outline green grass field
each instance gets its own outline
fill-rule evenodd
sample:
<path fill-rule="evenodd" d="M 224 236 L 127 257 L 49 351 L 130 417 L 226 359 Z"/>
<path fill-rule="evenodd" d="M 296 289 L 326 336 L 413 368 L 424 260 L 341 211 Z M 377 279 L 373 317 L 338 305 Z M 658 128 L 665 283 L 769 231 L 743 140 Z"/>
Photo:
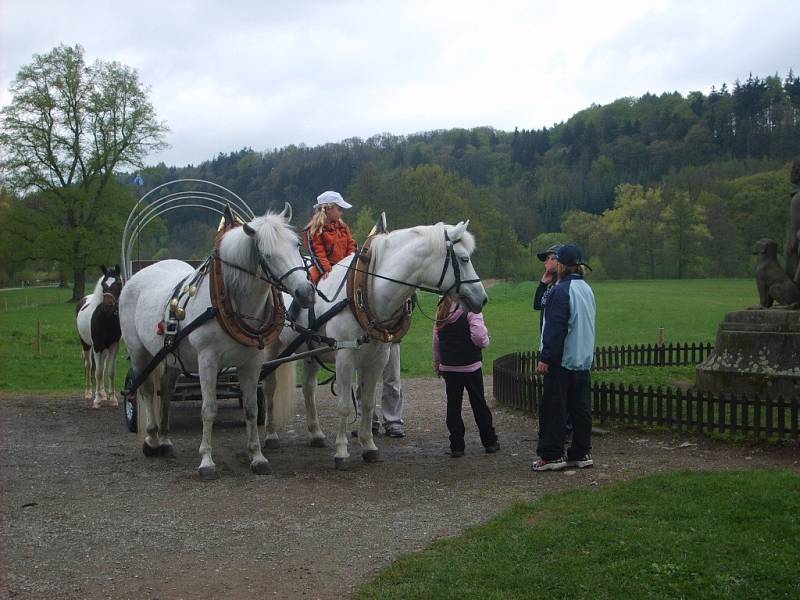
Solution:
<path fill-rule="evenodd" d="M 755 285 L 751 280 L 708 280 L 618 281 L 593 283 L 598 307 L 597 331 L 598 345 L 657 343 L 659 326 L 664 326 L 667 342 L 714 341 L 718 323 L 727 311 L 743 308 L 756 302 Z M 51 288 L 29 288 L 0 291 L 0 390 L 43 393 L 81 390 L 83 383 L 81 351 L 75 328 L 74 305 L 67 302 L 71 290 Z M 490 301 L 485 310 L 485 319 L 492 336 L 492 344 L 484 353 L 485 370 L 489 373 L 493 359 L 513 351 L 526 351 L 539 347 L 539 316 L 531 307 L 535 283 L 496 285 L 488 290 Z M 402 350 L 402 372 L 405 377 L 432 376 L 431 337 L 432 323 L 420 313 L 415 313 L 412 328 L 404 340 Z M 433 316 L 436 303 L 435 295 L 422 293 L 421 303 L 426 313 Z M 122 384 L 127 365 L 121 351 L 118 364 L 118 387 Z M 36 320 L 40 322 L 41 354 L 36 351 Z M 647 379 L 651 374 L 645 373 L 636 380 Z"/>
<path fill-rule="evenodd" d="M 800 545 L 796 544 L 800 530 L 800 475 L 778 470 L 707 473 L 680 472 L 651 476 L 594 491 L 574 490 L 545 496 L 541 501 L 514 507 L 493 520 L 455 539 L 438 541 L 425 551 L 403 557 L 356 593 L 355 598 L 517 599 L 542 598 L 640 599 L 645 598 L 800 598 Z"/>

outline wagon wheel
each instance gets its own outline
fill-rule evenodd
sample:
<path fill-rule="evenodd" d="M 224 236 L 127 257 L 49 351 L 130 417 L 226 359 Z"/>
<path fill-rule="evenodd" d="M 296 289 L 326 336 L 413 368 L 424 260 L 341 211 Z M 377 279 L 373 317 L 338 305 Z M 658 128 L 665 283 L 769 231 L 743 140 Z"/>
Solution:
<path fill-rule="evenodd" d="M 138 429 L 137 414 L 136 393 L 130 394 L 126 392 L 130 387 L 134 380 L 134 373 L 133 369 L 129 369 L 126 375 L 124 388 L 122 392 L 123 403 L 122 401 L 123 413 L 127 428 L 129 432 L 136 433 Z"/>

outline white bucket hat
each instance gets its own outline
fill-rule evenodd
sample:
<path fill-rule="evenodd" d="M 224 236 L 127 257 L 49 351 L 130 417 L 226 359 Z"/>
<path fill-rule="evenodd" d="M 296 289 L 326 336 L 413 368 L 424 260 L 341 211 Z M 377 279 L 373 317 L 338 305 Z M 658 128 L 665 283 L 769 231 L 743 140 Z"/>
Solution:
<path fill-rule="evenodd" d="M 317 197 L 317 203 L 312 207 L 315 209 L 325 204 L 336 204 L 344 209 L 348 209 L 352 207 L 352 205 L 346 202 L 338 192 L 332 191 L 325 191 Z"/>

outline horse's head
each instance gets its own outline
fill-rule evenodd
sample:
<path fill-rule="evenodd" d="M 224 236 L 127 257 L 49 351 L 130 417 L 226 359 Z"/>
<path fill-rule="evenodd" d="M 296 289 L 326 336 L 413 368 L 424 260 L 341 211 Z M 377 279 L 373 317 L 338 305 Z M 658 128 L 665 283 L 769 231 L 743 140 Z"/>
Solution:
<path fill-rule="evenodd" d="M 244 232 L 254 240 L 259 254 L 259 261 L 265 276 L 274 285 L 291 295 L 304 309 L 314 303 L 315 293 L 314 288 L 308 278 L 308 274 L 300 252 L 300 242 L 296 233 L 289 224 L 292 213 L 291 207 L 287 202 L 284 209 L 280 214 L 270 212 L 243 225 Z"/>
<path fill-rule="evenodd" d="M 108 310 L 116 310 L 119 299 L 122 289 L 122 284 L 121 271 L 118 264 L 113 268 L 108 268 L 104 265 L 101 265 L 102 277 L 100 281 L 100 285 L 102 292 L 102 306 Z"/>
<path fill-rule="evenodd" d="M 438 282 L 436 287 L 449 297 L 458 302 L 470 312 L 480 313 L 488 301 L 488 297 L 471 261 L 471 255 L 475 247 L 474 237 L 467 230 L 469 220 L 453 226 L 442 224 L 443 234 L 444 255 L 440 264 L 440 273 Z"/>

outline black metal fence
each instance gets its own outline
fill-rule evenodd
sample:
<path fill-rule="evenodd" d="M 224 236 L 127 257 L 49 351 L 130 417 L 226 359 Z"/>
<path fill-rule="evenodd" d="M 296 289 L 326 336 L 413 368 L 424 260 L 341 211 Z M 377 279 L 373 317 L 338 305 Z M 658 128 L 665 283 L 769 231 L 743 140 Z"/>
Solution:
<path fill-rule="evenodd" d="M 593 413 L 594 418 L 601 423 L 611 420 L 632 425 L 660 426 L 679 431 L 716 432 L 760 438 L 799 439 L 798 426 L 799 398 L 790 399 L 730 394 L 716 395 L 701 391 L 602 383 L 594 383 L 591 388 Z M 536 415 L 543 392 L 542 378 L 535 374 L 538 352 L 508 354 L 495 360 L 493 366 L 494 397 L 503 404 Z M 702 362 L 713 350 L 712 344 L 687 344 L 651 345 L 596 348 L 594 370 L 618 369 L 628 366 L 690 366 Z"/>

